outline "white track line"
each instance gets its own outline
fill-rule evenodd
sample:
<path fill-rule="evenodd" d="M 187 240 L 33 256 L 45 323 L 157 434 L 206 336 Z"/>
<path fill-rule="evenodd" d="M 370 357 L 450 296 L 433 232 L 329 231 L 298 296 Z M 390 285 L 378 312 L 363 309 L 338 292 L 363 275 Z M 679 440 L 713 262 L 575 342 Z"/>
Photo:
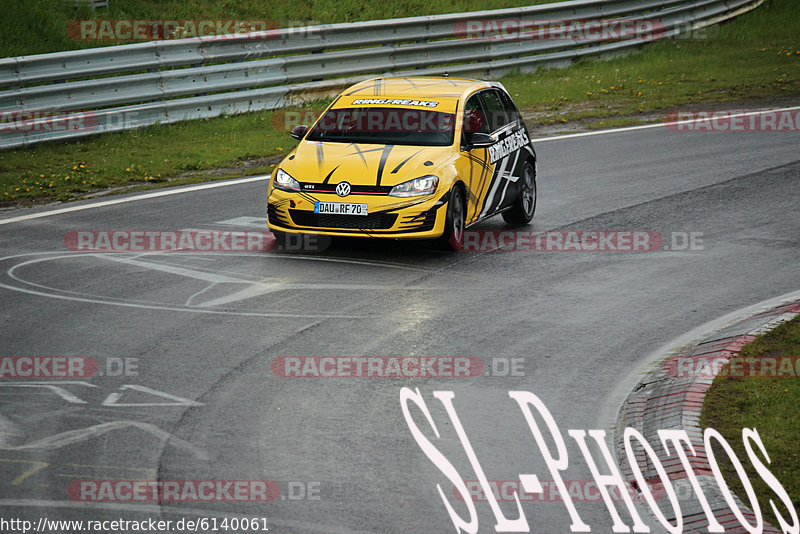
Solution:
<path fill-rule="evenodd" d="M 256 176 L 238 179 L 213 182 L 194 186 L 190 186 L 127 197 L 87 204 L 78 205 L 4 219 L 0 220 L 0 225 L 67 213 L 131 202 L 203 190 L 242 184 L 265 180 L 269 179 L 271 175 L 260 175 Z"/>
<path fill-rule="evenodd" d="M 260 175 L 252 177 L 214 182 L 193 186 L 178 188 L 94 203 L 68 207 L 18 216 L 0 220 L 0 225 L 40 218 L 130 202 L 150 199 L 203 190 L 268 180 L 271 175 Z M 605 130 L 560 135 L 533 139 L 534 143 L 536 143 L 601 135 L 621 133 L 709 121 L 707 118 L 699 119 L 665 122 Z M 728 115 L 727 118 L 735 118 L 770 113 L 800 110 L 800 106 L 762 110 Z"/>
<path fill-rule="evenodd" d="M 612 129 L 560 135 L 541 138 L 532 138 L 535 143 L 557 140 L 592 136 L 606 134 L 621 133 L 662 127 L 677 126 L 682 126 L 695 123 L 704 122 L 708 122 L 710 118 L 702 118 L 700 119 L 694 119 L 666 122 L 661 122 L 650 124 Z M 729 114 L 724 118 L 736 118 L 764 114 L 800 110 L 800 105 L 793 107 L 762 110 L 747 112 Z M 723 110 L 718 111 L 723 112 Z"/>

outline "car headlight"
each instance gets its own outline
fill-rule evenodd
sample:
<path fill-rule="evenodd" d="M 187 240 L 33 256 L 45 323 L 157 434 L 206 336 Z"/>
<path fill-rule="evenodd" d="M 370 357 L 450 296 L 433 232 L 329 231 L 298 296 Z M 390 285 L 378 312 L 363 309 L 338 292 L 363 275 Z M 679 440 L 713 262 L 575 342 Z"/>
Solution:
<path fill-rule="evenodd" d="M 278 169 L 275 174 L 274 180 L 274 184 L 276 188 L 281 190 L 288 191 L 300 191 L 300 186 L 299 182 L 290 175 L 281 169 Z"/>
<path fill-rule="evenodd" d="M 426 175 L 400 184 L 392 188 L 389 194 L 390 196 L 403 197 L 419 196 L 434 193 L 438 185 L 439 177 L 432 175 Z"/>

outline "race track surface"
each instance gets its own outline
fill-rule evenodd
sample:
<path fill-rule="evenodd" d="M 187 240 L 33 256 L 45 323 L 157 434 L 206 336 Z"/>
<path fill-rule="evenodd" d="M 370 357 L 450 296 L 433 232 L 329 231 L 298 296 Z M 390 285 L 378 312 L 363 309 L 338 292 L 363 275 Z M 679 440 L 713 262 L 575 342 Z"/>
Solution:
<path fill-rule="evenodd" d="M 264 230 L 265 180 L 138 201 L 0 225 L 1 356 L 86 356 L 99 364 L 98 374 L 86 377 L 2 379 L 0 389 L 0 510 L 7 517 L 65 519 L 263 517 L 271 532 L 453 533 L 454 529 L 437 485 L 465 519 L 468 509 L 454 497 L 452 482 L 430 461 L 415 440 L 401 412 L 400 388 L 418 388 L 440 433 L 438 438 L 415 405 L 410 410 L 421 431 L 467 480 L 477 479 L 436 391 L 452 391 L 458 415 L 488 480 L 518 480 L 521 473 L 552 480 L 520 409 L 508 391 L 534 392 L 552 413 L 567 443 L 570 465 L 563 478 L 582 482 L 593 477 L 567 429 L 609 429 L 617 408 L 610 392 L 657 347 L 718 316 L 798 289 L 800 256 L 800 157 L 797 133 L 688 133 L 658 128 L 585 137 L 535 141 L 538 157 L 538 206 L 531 230 L 656 231 L 664 241 L 658 250 L 642 252 L 511 251 L 442 253 L 423 243 L 337 240 L 327 250 L 254 253 L 91 254 L 69 251 L 64 237 L 76 230 Z M 272 502 L 87 503 L 74 493 L 81 480 L 274 481 L 282 494 Z M 362 357 L 472 357 L 481 360 L 480 377 L 291 378 L 275 372 L 286 358 L 313 356 Z M 521 507 L 533 532 L 569 532 L 570 518 L 562 502 L 526 502 Z M 594 532 L 610 532 L 612 519 L 597 495 L 576 500 L 577 511 Z M 488 502 L 476 502 L 480 532 L 494 532 L 495 519 Z M 471 230 L 506 230 L 499 216 Z M 516 518 L 516 504 L 500 504 L 507 517 Z M 619 503 L 623 521 L 631 520 Z"/>

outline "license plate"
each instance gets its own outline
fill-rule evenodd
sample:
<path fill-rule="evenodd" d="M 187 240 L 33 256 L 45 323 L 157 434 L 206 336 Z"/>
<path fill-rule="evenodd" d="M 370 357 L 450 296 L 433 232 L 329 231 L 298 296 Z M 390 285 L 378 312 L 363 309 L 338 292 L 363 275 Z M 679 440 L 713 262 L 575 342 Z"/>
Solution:
<path fill-rule="evenodd" d="M 364 216 L 368 215 L 368 204 L 364 203 L 347 203 L 325 202 L 315 202 L 314 207 L 314 212 L 320 214 L 353 215 L 357 215 Z"/>

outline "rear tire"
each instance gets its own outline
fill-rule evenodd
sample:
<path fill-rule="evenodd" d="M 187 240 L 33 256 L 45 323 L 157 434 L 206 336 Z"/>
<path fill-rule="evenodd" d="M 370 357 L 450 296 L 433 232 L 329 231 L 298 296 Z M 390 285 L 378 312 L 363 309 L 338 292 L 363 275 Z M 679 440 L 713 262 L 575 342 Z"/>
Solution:
<path fill-rule="evenodd" d="M 522 175 L 520 178 L 520 190 L 517 197 L 514 202 L 512 208 L 502 213 L 503 218 L 507 223 L 515 225 L 523 225 L 527 224 L 532 220 L 535 211 L 537 194 L 536 187 L 535 169 L 530 161 L 526 161 L 523 167 Z"/>
<path fill-rule="evenodd" d="M 465 210 L 465 206 L 463 192 L 459 186 L 454 186 L 451 192 L 448 202 L 444 233 L 438 240 L 438 244 L 441 249 L 451 251 L 458 251 L 463 250 L 464 246 Z"/>

